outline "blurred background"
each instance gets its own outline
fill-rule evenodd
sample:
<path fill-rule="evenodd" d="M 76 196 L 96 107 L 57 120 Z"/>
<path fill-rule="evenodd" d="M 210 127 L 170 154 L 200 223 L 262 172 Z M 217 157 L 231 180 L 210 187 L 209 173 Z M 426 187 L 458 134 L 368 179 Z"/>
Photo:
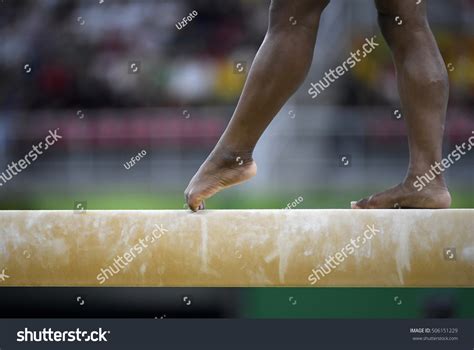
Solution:
<path fill-rule="evenodd" d="M 230 118 L 254 56 L 265 34 L 269 0 L 103 0 L 2 0 L 0 6 L 0 175 L 10 163 L 23 158 L 54 129 L 63 137 L 27 168 L 0 187 L 0 209 L 183 209 L 183 192 L 188 182 L 215 144 Z M 209 208 L 349 208 L 349 202 L 399 183 L 403 178 L 408 160 L 406 133 L 389 50 L 384 43 L 354 69 L 313 100 L 307 91 L 328 69 L 337 67 L 370 36 L 382 38 L 376 22 L 376 13 L 371 0 L 332 0 L 322 19 L 314 63 L 305 83 L 281 111 L 263 137 L 255 152 L 260 174 L 250 182 L 220 194 L 206 203 Z M 378 317 L 383 318 L 470 317 L 474 314 L 471 290 L 317 289 L 257 289 L 234 291 L 206 291 L 202 296 L 195 290 L 185 291 L 208 307 L 197 316 L 227 317 Z M 429 0 L 431 24 L 450 72 L 451 95 L 446 135 L 445 154 L 469 138 L 474 130 L 474 0 Z M 86 295 L 90 304 L 95 296 L 119 303 L 106 310 L 120 310 L 122 317 L 182 316 L 163 295 L 170 292 L 162 289 L 133 291 L 143 307 L 124 308 L 123 295 L 115 299 L 109 290 L 83 292 L 63 291 L 13 290 L 2 288 L 2 294 L 30 293 L 28 297 L 11 298 L 10 317 L 19 315 L 29 299 L 28 316 L 40 305 L 41 316 L 64 315 L 84 317 L 83 310 L 73 312 L 61 306 L 70 304 L 69 294 Z M 474 207 L 473 154 L 467 154 L 446 173 L 454 199 L 454 207 Z M 198 14 L 179 30 L 179 22 L 194 11 Z M 403 298 L 402 309 L 394 301 L 394 296 Z M 130 159 L 140 154 L 140 159 L 133 166 Z M 97 310 L 98 315 L 117 316 Z"/>
<path fill-rule="evenodd" d="M 269 1 L 245 0 L 103 0 L 62 1 L 56 0 L 4 0 L 0 5 L 0 174 L 11 162 L 20 160 L 53 129 L 63 137 L 27 168 L 0 187 L 0 209 L 73 209 L 79 205 L 91 209 L 162 209 L 184 208 L 183 192 L 188 182 L 215 144 L 230 118 L 254 56 L 265 34 Z M 399 183 L 404 177 L 408 160 L 406 133 L 389 50 L 384 43 L 350 72 L 313 100 L 307 92 L 311 83 L 319 80 L 328 69 L 338 66 L 369 37 L 376 35 L 382 41 L 372 0 L 332 0 L 323 17 L 314 62 L 306 82 L 281 111 L 263 137 L 254 155 L 259 167 L 259 175 L 248 183 L 220 194 L 207 202 L 208 208 L 283 208 L 292 203 L 298 208 L 348 208 L 351 201 Z M 444 154 L 469 138 L 474 130 L 474 0 L 429 0 L 431 24 L 450 72 L 451 93 Z M 446 175 L 454 198 L 454 207 L 474 207 L 473 155 L 472 151 L 450 168 Z M 198 14 L 184 26 L 177 24 L 194 10 Z M 145 155 L 131 167 L 130 159 L 140 153 Z"/>

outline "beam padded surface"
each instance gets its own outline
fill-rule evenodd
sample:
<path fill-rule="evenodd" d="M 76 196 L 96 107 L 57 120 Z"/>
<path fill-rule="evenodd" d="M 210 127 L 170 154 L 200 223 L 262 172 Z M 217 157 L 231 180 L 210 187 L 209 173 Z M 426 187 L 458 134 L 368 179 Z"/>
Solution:
<path fill-rule="evenodd" d="M 195 214 L 186 211 L 89 211 L 82 213 L 67 211 L 0 211 L 0 286 L 309 286 L 433 286 L 444 287 L 463 286 L 474 287 L 474 209 L 452 210 L 232 210 L 206 211 Z"/>

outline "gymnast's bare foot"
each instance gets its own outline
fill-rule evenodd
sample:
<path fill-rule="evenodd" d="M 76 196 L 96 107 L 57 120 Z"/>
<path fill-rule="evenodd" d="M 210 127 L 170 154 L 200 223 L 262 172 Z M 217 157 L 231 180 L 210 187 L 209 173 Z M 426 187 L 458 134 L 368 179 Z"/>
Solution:
<path fill-rule="evenodd" d="M 424 209 L 443 209 L 451 207 L 451 196 L 443 180 L 431 183 L 419 191 L 413 186 L 414 179 L 406 179 L 403 183 L 388 190 L 360 200 L 351 204 L 352 209 L 397 209 L 401 208 Z"/>
<path fill-rule="evenodd" d="M 215 150 L 211 154 L 199 169 L 190 182 L 185 191 L 186 202 L 192 211 L 196 211 L 204 209 L 204 200 L 212 196 L 223 189 L 233 186 L 246 181 L 256 175 L 257 171 L 257 166 L 252 157 L 250 152 L 242 152 L 224 151 Z"/>

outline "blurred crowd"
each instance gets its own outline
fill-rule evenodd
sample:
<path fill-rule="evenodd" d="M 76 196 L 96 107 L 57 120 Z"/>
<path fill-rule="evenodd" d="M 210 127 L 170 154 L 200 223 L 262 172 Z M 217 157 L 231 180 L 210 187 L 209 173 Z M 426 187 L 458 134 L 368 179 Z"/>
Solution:
<path fill-rule="evenodd" d="M 249 65 L 265 34 L 269 1 L 255 0 L 233 0 L 229 1 L 207 0 L 92 0 L 72 1 L 50 0 L 20 0 L 2 2 L 0 14 L 0 106 L 7 109 L 145 107 L 188 105 L 222 105 L 236 103 L 246 75 L 236 70 L 236 62 L 245 62 Z M 452 81 L 452 104 L 474 105 L 474 33 L 472 25 L 467 28 L 459 19 L 474 11 L 474 0 L 459 0 L 444 14 L 451 17 L 450 24 L 434 25 L 437 38 L 449 68 Z M 339 85 L 340 93 L 335 103 L 350 105 L 381 103 L 398 99 L 394 95 L 395 75 L 389 52 L 385 47 L 369 57 Z M 354 31 L 350 33 L 355 49 L 364 40 L 363 29 L 354 24 Z M 192 12 L 198 15 L 183 27 L 175 25 Z M 135 73 L 129 69 L 134 62 L 139 70 Z M 451 2 L 445 1 L 443 6 L 450 6 Z M 432 2 L 438 6 L 441 2 Z"/>

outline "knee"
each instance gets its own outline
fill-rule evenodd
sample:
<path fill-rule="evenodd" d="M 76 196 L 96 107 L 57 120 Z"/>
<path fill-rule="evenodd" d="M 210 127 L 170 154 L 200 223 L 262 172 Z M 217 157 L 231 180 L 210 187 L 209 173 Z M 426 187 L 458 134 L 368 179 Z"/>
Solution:
<path fill-rule="evenodd" d="M 428 28 L 428 24 L 426 12 L 426 5 L 422 3 L 418 6 L 415 1 L 399 0 L 376 0 L 376 5 L 378 16 L 378 22 L 383 34 L 386 36 L 387 40 L 395 40 L 399 38 L 402 40 L 406 40 L 406 36 L 421 28 Z"/>
<path fill-rule="evenodd" d="M 440 102 L 444 101 L 444 96 L 439 95 L 445 93 L 446 95 L 449 91 L 449 79 L 446 67 L 442 61 L 434 60 L 435 59 L 428 60 L 422 65 L 419 64 L 419 60 L 411 59 L 401 63 L 406 75 L 412 85 L 413 86 L 417 86 L 426 93 L 432 91 L 436 91 L 440 98 Z M 436 101 L 432 101 L 433 105 L 437 103 Z"/>
<path fill-rule="evenodd" d="M 271 0 L 270 11 L 270 29 L 279 28 L 283 24 L 286 28 L 288 24 L 292 22 L 312 27 L 318 24 L 319 20 L 321 14 L 331 1 L 329 0 Z"/>

